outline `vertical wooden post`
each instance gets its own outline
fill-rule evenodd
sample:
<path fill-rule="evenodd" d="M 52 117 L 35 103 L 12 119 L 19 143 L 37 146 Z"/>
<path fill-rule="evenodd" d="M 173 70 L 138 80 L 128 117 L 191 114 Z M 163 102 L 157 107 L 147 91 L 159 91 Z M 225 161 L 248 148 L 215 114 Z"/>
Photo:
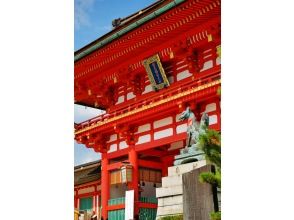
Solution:
<path fill-rule="evenodd" d="M 162 157 L 161 157 L 160 161 L 161 160 L 162 167 L 161 171 L 162 173 L 162 177 L 164 177 L 168 175 L 168 157 L 166 156 Z"/>
<path fill-rule="evenodd" d="M 94 194 L 93 196 L 92 203 L 92 208 L 93 206 L 92 211 L 93 213 L 93 210 L 96 214 L 96 194 Z"/>
<path fill-rule="evenodd" d="M 128 157 L 129 155 L 129 161 L 133 168 L 132 173 L 133 176 L 132 177 L 131 189 L 135 190 L 134 191 L 134 216 L 135 216 L 139 214 L 139 209 L 138 205 L 139 201 L 139 193 L 138 189 L 139 175 L 139 169 L 138 165 L 137 152 L 135 151 L 135 147 L 136 146 L 133 145 L 129 146 L 129 152 Z"/>
<path fill-rule="evenodd" d="M 102 153 L 102 160 L 101 164 L 102 166 L 101 171 L 102 175 L 101 176 L 101 191 L 102 215 L 103 218 L 106 219 L 108 218 L 108 212 L 107 212 L 109 196 L 109 177 L 107 168 L 108 164 L 108 162 L 107 153 L 105 152 L 106 153 Z"/>
<path fill-rule="evenodd" d="M 99 216 L 100 214 L 99 211 L 100 213 L 99 206 L 100 206 L 99 201 L 99 194 L 97 194 L 96 197 L 96 215 L 99 220 Z"/>
<path fill-rule="evenodd" d="M 78 207 L 78 192 L 79 191 L 75 190 L 74 201 L 74 208 L 77 209 Z"/>

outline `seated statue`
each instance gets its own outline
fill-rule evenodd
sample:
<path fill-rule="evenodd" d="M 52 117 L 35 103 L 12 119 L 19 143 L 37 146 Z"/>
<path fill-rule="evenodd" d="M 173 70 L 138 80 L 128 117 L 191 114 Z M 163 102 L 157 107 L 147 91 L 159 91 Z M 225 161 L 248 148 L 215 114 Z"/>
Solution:
<path fill-rule="evenodd" d="M 184 121 L 182 120 L 188 119 L 187 134 L 186 148 L 193 147 L 195 146 L 196 148 L 197 143 L 199 140 L 199 135 L 206 132 L 207 129 L 209 125 L 209 118 L 207 113 L 205 111 L 202 115 L 200 122 L 197 122 L 196 119 L 195 114 L 191 111 L 190 107 L 187 107 L 185 111 L 180 114 L 179 120 Z"/>

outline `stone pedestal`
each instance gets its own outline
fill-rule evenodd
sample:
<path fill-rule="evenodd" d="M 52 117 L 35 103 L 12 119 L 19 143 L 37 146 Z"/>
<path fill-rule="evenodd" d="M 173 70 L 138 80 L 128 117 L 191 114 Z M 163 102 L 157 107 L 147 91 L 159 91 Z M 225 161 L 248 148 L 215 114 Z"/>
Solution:
<path fill-rule="evenodd" d="M 157 219 L 164 216 L 171 215 L 183 214 L 183 191 L 182 178 L 182 174 L 206 165 L 206 160 L 202 160 L 196 162 L 188 163 L 171 167 L 168 168 L 168 176 L 162 178 L 162 188 L 156 188 L 156 196 L 158 199 Z"/>
<path fill-rule="evenodd" d="M 195 144 L 190 147 L 186 148 L 180 150 L 180 154 L 176 156 L 175 157 L 174 165 L 178 165 L 188 163 L 204 160 L 204 153 L 200 150 L 198 150 L 198 148 L 196 144 Z"/>

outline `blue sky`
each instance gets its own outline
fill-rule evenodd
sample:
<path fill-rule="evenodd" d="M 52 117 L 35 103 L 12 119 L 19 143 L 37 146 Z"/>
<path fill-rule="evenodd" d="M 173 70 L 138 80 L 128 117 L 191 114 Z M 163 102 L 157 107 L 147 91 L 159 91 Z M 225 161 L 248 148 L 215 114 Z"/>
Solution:
<path fill-rule="evenodd" d="M 112 29 L 112 20 L 125 17 L 157 1 L 155 0 L 75 0 L 74 35 L 74 45 L 75 51 L 100 37 L 108 32 Z M 100 154 L 96 153 L 91 149 L 86 148 L 84 145 L 80 145 L 75 142 L 74 147 L 74 164 L 77 165 L 84 163 L 90 162 L 95 160 L 100 159 Z M 96 109 L 88 108 L 81 106 L 75 105 L 74 110 L 74 121 L 78 123 L 94 117 L 101 113 L 101 111 Z"/>
<path fill-rule="evenodd" d="M 79 49 L 89 43 L 108 32 L 112 29 L 112 20 L 119 18 L 125 17 L 157 1 L 155 0 L 75 0 L 75 30 L 74 35 L 75 50 Z"/>

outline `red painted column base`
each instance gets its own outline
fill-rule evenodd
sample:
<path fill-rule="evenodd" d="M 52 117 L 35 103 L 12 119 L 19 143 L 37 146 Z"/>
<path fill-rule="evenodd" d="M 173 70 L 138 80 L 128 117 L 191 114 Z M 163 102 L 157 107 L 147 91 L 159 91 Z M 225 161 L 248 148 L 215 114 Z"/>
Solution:
<path fill-rule="evenodd" d="M 106 220 L 108 217 L 108 203 L 110 190 L 109 187 L 109 182 L 108 165 L 108 160 L 107 155 L 106 153 L 102 153 L 102 158 L 101 162 L 102 168 L 101 166 L 102 171 L 101 180 L 101 197 L 102 213 L 102 217 Z"/>
<path fill-rule="evenodd" d="M 134 216 L 138 215 L 139 213 L 139 205 L 138 207 L 139 199 L 139 190 L 138 186 L 139 180 L 139 168 L 138 164 L 137 153 L 134 146 L 130 146 L 129 157 L 129 161 L 133 167 L 133 171 L 132 182 L 130 185 L 130 189 L 133 189 L 134 191 Z"/>

